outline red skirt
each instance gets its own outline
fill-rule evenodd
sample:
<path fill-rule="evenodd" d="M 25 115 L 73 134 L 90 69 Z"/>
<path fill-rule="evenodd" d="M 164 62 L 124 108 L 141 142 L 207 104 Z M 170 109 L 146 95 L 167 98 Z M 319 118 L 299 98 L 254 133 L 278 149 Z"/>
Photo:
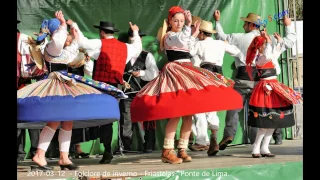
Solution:
<path fill-rule="evenodd" d="M 207 112 L 216 111 L 239 109 L 243 108 L 242 98 L 240 94 L 231 87 L 234 84 L 232 80 L 226 78 L 220 74 L 211 72 L 207 70 L 193 66 L 191 62 L 169 62 L 164 66 L 162 71 L 159 75 L 140 90 L 131 103 L 131 118 L 132 122 L 145 121 L 159 120 L 190 115 Z"/>
<path fill-rule="evenodd" d="M 295 124 L 293 110 L 293 104 L 298 104 L 302 103 L 302 99 L 301 95 L 283 84 L 278 82 L 276 78 L 271 80 L 260 80 L 253 90 L 249 103 L 249 110 L 248 125 L 253 127 L 266 128 L 282 128 L 291 127 Z M 268 89 L 267 84 L 269 87 Z"/>

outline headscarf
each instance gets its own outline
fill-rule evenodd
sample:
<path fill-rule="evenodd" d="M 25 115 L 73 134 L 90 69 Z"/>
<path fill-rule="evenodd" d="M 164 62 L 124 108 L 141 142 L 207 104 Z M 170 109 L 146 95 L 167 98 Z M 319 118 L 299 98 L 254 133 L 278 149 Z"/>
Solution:
<path fill-rule="evenodd" d="M 40 42 L 49 35 L 51 35 L 58 29 L 60 25 L 60 21 L 56 18 L 53 18 L 49 20 L 45 19 L 43 20 L 40 30 L 40 32 L 37 38 L 37 41 Z"/>
<path fill-rule="evenodd" d="M 177 13 L 184 13 L 184 9 L 183 9 L 179 6 L 173 6 L 169 9 L 168 22 L 169 22 L 173 16 Z"/>
<path fill-rule="evenodd" d="M 248 48 L 246 56 L 246 70 L 251 80 L 253 80 L 252 75 L 253 70 L 251 65 L 256 56 L 257 51 L 264 43 L 266 39 L 265 37 L 260 36 L 256 36 L 253 40 Z"/>

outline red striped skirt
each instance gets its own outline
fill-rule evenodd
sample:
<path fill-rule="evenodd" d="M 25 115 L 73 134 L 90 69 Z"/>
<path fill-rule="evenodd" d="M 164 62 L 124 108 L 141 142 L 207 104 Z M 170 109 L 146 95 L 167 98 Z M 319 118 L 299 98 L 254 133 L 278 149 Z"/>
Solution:
<path fill-rule="evenodd" d="M 293 110 L 293 104 L 298 104 L 302 103 L 302 99 L 301 95 L 283 84 L 278 82 L 277 79 L 272 79 L 270 80 L 260 80 L 253 90 L 252 93 L 249 104 L 249 110 L 248 125 L 253 127 L 266 128 L 284 128 L 293 126 L 295 124 Z"/>
<path fill-rule="evenodd" d="M 215 111 L 239 109 L 243 108 L 242 96 L 231 87 L 234 84 L 232 80 L 226 78 L 220 74 L 211 72 L 207 70 L 193 66 L 191 62 L 168 62 L 163 68 L 159 76 L 151 81 L 136 95 L 131 104 L 131 118 L 133 122 L 143 121 L 160 120 L 170 118 L 178 117 L 200 113 Z"/>

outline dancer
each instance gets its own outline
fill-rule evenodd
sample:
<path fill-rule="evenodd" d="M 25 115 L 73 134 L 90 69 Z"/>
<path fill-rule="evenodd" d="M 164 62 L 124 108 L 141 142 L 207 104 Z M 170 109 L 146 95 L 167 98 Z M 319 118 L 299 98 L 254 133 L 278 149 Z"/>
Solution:
<path fill-rule="evenodd" d="M 246 33 L 237 33 L 225 34 L 220 22 L 220 11 L 216 10 L 213 15 L 216 22 L 216 29 L 217 33 L 215 35 L 216 39 L 219 40 L 228 41 L 229 44 L 237 46 L 243 54 L 242 58 L 235 57 L 236 75 L 234 89 L 242 95 L 243 100 L 243 104 L 245 104 L 245 101 L 249 100 L 253 87 L 258 83 L 259 79 L 255 66 L 253 67 L 252 76 L 255 80 L 251 82 L 245 67 L 245 59 L 248 48 L 254 37 L 259 36 L 260 32 L 259 30 L 260 26 L 255 24 L 261 18 L 258 14 L 250 13 L 245 17 L 239 18 L 244 21 L 243 28 Z M 239 120 L 239 112 L 243 109 L 239 109 L 235 110 L 228 110 L 226 115 L 225 122 L 224 134 L 222 139 L 219 144 L 219 150 L 224 150 L 233 140 L 236 134 Z M 296 35 L 290 26 L 290 18 L 285 17 L 283 21 L 285 26 L 285 33 L 286 35 L 283 40 L 284 42 L 284 49 L 291 48 L 296 40 Z M 250 127 L 249 134 L 250 142 L 253 143 L 257 128 Z M 276 39 L 271 35 L 272 43 L 273 48 L 276 43 Z M 275 67 L 279 70 L 281 68 Z"/>
<path fill-rule="evenodd" d="M 189 10 L 184 10 L 178 6 L 174 6 L 169 9 L 168 19 L 164 21 L 162 34 L 159 35 L 160 39 L 160 50 L 165 49 L 169 62 L 164 66 L 160 75 L 148 83 L 135 97 L 131 105 L 131 117 L 133 122 L 159 120 L 169 118 L 166 128 L 165 136 L 162 154 L 162 163 L 178 164 L 184 162 L 189 162 L 193 159 L 186 153 L 186 151 L 191 130 L 192 120 L 191 118 L 193 114 L 207 112 L 242 108 L 242 100 L 240 94 L 225 84 L 226 79 L 212 72 L 193 66 L 190 60 L 191 56 L 189 52 L 194 43 L 195 39 L 199 33 L 200 22 L 195 22 L 195 31 L 191 36 L 191 28 L 192 18 Z M 178 155 L 175 154 L 174 147 L 174 139 L 177 126 L 181 116 L 183 120 L 178 148 Z M 169 27 L 167 30 L 167 23 L 169 23 Z"/>
<path fill-rule="evenodd" d="M 42 66 L 41 59 L 37 59 L 37 55 L 31 54 L 37 50 L 42 54 L 45 46 L 46 46 L 47 40 L 45 39 L 38 44 L 40 45 L 36 45 L 35 40 L 31 37 L 21 32 L 17 28 L 17 88 L 20 89 L 31 83 L 31 79 L 38 81 L 44 76 L 45 72 L 45 67 Z M 25 143 L 25 137 L 26 129 L 17 129 L 17 144 L 18 154 L 17 161 L 23 161 L 27 153 L 24 151 Z M 29 153 L 32 159 L 36 152 L 39 139 L 40 129 L 28 129 L 30 140 L 30 145 Z M 21 21 L 17 20 L 18 25 Z"/>
<path fill-rule="evenodd" d="M 159 72 L 156 62 L 153 55 L 149 52 L 145 51 L 141 51 L 141 53 L 131 58 L 129 62 L 126 64 L 125 71 L 123 78 L 126 82 L 128 86 L 127 88 L 126 86 L 124 92 L 128 94 L 128 98 L 120 101 L 120 110 L 121 114 L 120 121 L 120 134 L 121 140 L 124 146 L 124 150 L 128 150 L 131 151 L 132 141 L 133 129 L 136 129 L 138 136 L 138 142 L 143 143 L 143 152 L 147 153 L 151 153 L 154 148 L 155 144 L 155 121 L 148 121 L 143 123 L 143 129 L 141 127 L 139 123 L 131 123 L 131 117 L 130 106 L 132 101 L 139 90 L 146 84 L 157 76 L 158 76 Z M 133 32 L 130 27 L 128 31 L 129 41 L 131 45 L 133 41 Z M 139 34 L 141 41 L 146 34 L 139 30 Z M 143 138 L 142 133 L 144 128 L 145 134 Z"/>
<path fill-rule="evenodd" d="M 38 122 L 46 122 L 46 126 L 41 130 L 39 141 L 38 148 L 33 160 L 39 166 L 31 166 L 31 170 L 52 170 L 53 168 L 47 164 L 45 157 L 45 153 L 50 143 L 57 128 L 61 124 L 58 138 L 59 142 L 60 158 L 58 162 L 62 171 L 65 169 L 74 170 L 79 168 L 71 162 L 68 156 L 73 125 L 77 122 L 83 126 L 88 128 L 89 124 L 84 120 L 92 121 L 96 120 L 103 124 L 107 124 L 119 119 L 119 115 L 118 100 L 114 97 L 123 98 L 127 98 L 122 91 L 110 85 L 103 83 L 86 79 L 80 76 L 67 73 L 67 64 L 75 58 L 78 47 L 77 41 L 80 37 L 76 29 L 72 27 L 71 32 L 74 38 L 70 46 L 63 49 L 68 35 L 66 22 L 62 10 L 55 12 L 56 19 L 44 20 L 41 27 L 42 31 L 36 40 L 40 41 L 48 35 L 52 37 L 46 47 L 44 53 L 44 57 L 49 73 L 48 78 L 29 85 L 23 88 L 18 91 L 18 122 L 30 122 L 25 124 L 25 128 L 29 128 L 28 123 L 32 127 L 33 123 Z M 99 89 L 109 94 L 105 94 L 97 89 Z"/>
<path fill-rule="evenodd" d="M 129 44 L 121 42 L 114 37 L 114 33 L 120 31 L 114 27 L 114 23 L 108 22 L 100 21 L 100 25 L 94 25 L 94 27 L 99 29 L 99 35 L 101 39 L 88 39 L 82 35 L 80 37 L 79 46 L 85 50 L 89 56 L 95 59 L 94 64 L 93 75 L 92 79 L 110 84 L 116 87 L 119 87 L 123 85 L 123 77 L 126 64 L 134 57 L 141 52 L 142 48 L 142 43 L 140 38 L 138 34 L 139 28 L 137 25 L 133 25 L 129 22 L 131 28 L 133 32 L 133 43 Z M 102 142 L 104 146 L 104 152 L 100 164 L 109 164 L 113 158 L 111 150 L 112 135 L 113 133 L 112 124 L 107 124 L 99 127 L 99 132 L 100 142 Z"/>
<path fill-rule="evenodd" d="M 268 147 L 275 128 L 282 128 L 291 127 L 295 125 L 293 109 L 293 104 L 297 104 L 302 103 L 302 99 L 301 95 L 290 88 L 277 81 L 277 74 L 276 72 L 277 60 L 281 53 L 284 45 L 283 40 L 278 33 L 273 34 L 277 40 L 277 44 L 273 49 L 270 42 L 272 42 L 266 31 L 262 31 L 260 36 L 254 38 L 248 49 L 246 57 L 246 68 L 248 73 L 252 72 L 252 68 L 251 65 L 255 62 L 260 78 L 258 83 L 253 90 L 249 103 L 249 108 L 248 125 L 250 126 L 259 128 L 255 141 L 253 144 L 252 156 L 253 158 L 266 157 L 274 157 L 275 155 L 271 153 Z M 253 80 L 252 76 L 249 77 Z M 260 147 L 262 141 L 262 146 Z"/>
<path fill-rule="evenodd" d="M 202 20 L 200 27 L 200 32 L 198 36 L 199 40 L 192 49 L 190 53 L 193 57 L 196 56 L 195 60 L 194 65 L 208 70 L 212 72 L 223 74 L 222 70 L 223 60 L 224 54 L 227 53 L 231 56 L 241 58 L 243 55 L 239 49 L 235 46 L 227 43 L 221 40 L 214 40 L 211 35 L 217 32 L 212 28 L 212 23 L 208 21 Z M 196 126 L 194 133 L 196 134 L 196 139 L 195 144 L 189 147 L 189 149 L 194 150 L 205 150 L 209 141 L 207 130 L 208 128 L 211 130 L 210 141 L 210 145 L 207 152 L 208 156 L 213 156 L 217 154 L 219 150 L 219 146 L 217 142 L 217 132 L 219 128 L 219 117 L 217 116 L 217 112 L 208 112 L 194 115 L 194 119 Z"/>

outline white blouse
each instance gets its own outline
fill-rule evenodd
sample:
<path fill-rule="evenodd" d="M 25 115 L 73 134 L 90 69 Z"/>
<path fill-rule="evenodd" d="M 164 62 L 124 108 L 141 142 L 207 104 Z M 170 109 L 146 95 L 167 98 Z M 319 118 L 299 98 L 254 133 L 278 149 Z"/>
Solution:
<path fill-rule="evenodd" d="M 259 56 L 256 60 L 256 65 L 261 66 L 262 66 L 271 61 L 272 61 L 273 65 L 275 66 L 277 75 L 279 75 L 281 72 L 280 65 L 279 67 L 278 59 L 282 52 L 282 47 L 283 49 L 284 44 L 282 43 L 283 41 L 279 42 L 278 42 L 274 48 L 268 43 L 263 54 Z M 258 52 L 257 53 L 258 55 Z"/>
<path fill-rule="evenodd" d="M 164 48 L 167 50 L 172 50 L 186 52 L 190 52 L 190 49 L 194 46 L 195 40 L 196 39 L 192 36 L 191 35 L 191 28 L 185 25 L 181 32 L 173 32 L 171 31 L 167 32 L 164 38 Z M 181 59 L 179 60 L 176 61 L 183 62 L 190 62 L 190 59 Z"/>
<path fill-rule="evenodd" d="M 46 61 L 53 63 L 67 64 L 73 61 L 78 54 L 79 45 L 78 44 L 76 40 L 74 39 L 70 45 L 64 48 L 63 48 L 67 38 L 68 33 L 67 30 L 66 26 L 60 26 L 58 30 L 53 34 L 51 39 L 47 44 L 44 55 Z M 76 23 L 74 23 L 70 26 L 73 27 L 78 28 Z"/>

